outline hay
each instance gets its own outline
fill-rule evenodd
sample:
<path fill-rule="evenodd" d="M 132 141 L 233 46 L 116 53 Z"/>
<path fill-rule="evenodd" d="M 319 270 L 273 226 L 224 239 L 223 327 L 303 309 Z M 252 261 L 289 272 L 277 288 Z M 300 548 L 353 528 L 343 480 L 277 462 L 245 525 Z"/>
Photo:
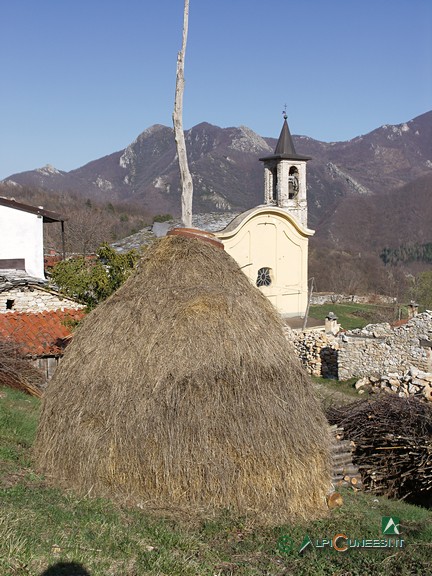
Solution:
<path fill-rule="evenodd" d="M 330 481 L 328 425 L 314 396 L 309 379 L 289 349 L 278 316 L 266 298 L 254 288 L 232 258 L 223 251 L 200 241 L 173 236 L 161 239 L 148 249 L 136 273 L 112 296 L 84 320 L 46 392 L 35 451 L 39 469 L 82 492 L 123 497 L 151 506 L 214 510 L 227 507 L 241 513 L 255 512 L 271 521 L 297 516 L 310 517 L 322 514 Z"/>

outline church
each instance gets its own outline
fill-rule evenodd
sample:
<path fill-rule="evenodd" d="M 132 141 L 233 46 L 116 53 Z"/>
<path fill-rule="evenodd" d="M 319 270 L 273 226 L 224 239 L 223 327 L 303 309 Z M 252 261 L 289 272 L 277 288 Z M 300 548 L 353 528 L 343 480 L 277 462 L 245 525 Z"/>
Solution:
<path fill-rule="evenodd" d="M 307 227 L 307 202 L 306 163 L 310 158 L 296 153 L 293 140 L 288 126 L 286 113 L 284 115 L 284 123 L 273 155 L 260 158 L 264 166 L 264 203 L 239 215 L 224 229 L 215 234 L 224 245 L 226 251 L 234 258 L 253 284 L 257 286 L 274 305 L 283 317 L 305 317 L 308 299 L 308 239 L 315 233 Z"/>

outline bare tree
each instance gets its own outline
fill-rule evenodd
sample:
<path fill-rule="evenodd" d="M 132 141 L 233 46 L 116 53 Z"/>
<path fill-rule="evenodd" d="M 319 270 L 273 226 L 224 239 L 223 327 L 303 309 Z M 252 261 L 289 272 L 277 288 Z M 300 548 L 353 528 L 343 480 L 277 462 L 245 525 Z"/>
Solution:
<path fill-rule="evenodd" d="M 67 252 L 77 252 L 84 255 L 90 254 L 95 252 L 102 242 L 110 240 L 109 231 L 106 218 L 104 218 L 102 213 L 98 210 L 87 207 L 71 210 L 69 213 L 69 219 L 66 225 L 66 234 Z"/>
<path fill-rule="evenodd" d="M 178 53 L 177 58 L 176 85 L 173 118 L 174 134 L 176 143 L 180 172 L 182 191 L 182 198 L 181 202 L 182 208 L 182 222 L 185 227 L 191 227 L 192 223 L 192 209 L 193 183 L 188 164 L 184 134 L 182 117 L 183 107 L 184 79 L 184 63 L 188 29 L 189 0 L 185 0 L 184 6 L 183 32 L 181 49 Z"/>

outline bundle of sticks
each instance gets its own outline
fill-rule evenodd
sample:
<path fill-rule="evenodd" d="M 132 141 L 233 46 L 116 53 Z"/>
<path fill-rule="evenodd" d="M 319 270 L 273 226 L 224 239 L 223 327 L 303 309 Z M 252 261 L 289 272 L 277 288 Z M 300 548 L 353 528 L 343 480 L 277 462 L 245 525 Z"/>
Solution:
<path fill-rule="evenodd" d="M 42 388 L 44 381 L 42 373 L 31 365 L 29 361 L 23 357 L 18 345 L 14 343 L 0 339 L 0 386 L 4 386 L 21 390 L 33 396 L 42 397 Z"/>
<path fill-rule="evenodd" d="M 330 424 L 343 428 L 345 439 L 349 439 L 353 444 L 353 462 L 360 470 L 364 489 L 393 498 L 406 498 L 411 501 L 422 500 L 432 497 L 432 407 L 416 398 L 402 398 L 388 393 L 376 399 L 361 401 L 335 408 L 329 408 L 327 415 Z"/>

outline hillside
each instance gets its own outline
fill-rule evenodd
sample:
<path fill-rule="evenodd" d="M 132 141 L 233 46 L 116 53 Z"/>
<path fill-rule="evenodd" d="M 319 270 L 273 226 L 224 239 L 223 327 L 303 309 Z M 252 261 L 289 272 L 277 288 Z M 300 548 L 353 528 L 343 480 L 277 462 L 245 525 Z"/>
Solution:
<path fill-rule="evenodd" d="M 287 524 L 270 527 L 257 522 L 253 516 L 240 516 L 229 510 L 222 510 L 210 518 L 197 510 L 183 510 L 174 515 L 165 509 L 153 509 L 146 503 L 133 507 L 130 502 L 121 502 L 75 494 L 67 487 L 63 490 L 53 489 L 48 480 L 33 467 L 32 447 L 39 419 L 40 401 L 15 390 L 0 387 L 0 573 L 4 576 L 27 576 L 87 574 L 92 576 L 137 575 L 205 576 L 210 574 L 244 576 L 300 574 L 307 576 L 338 574 L 352 574 L 392 576 L 396 574 L 430 574 L 427 550 L 432 537 L 432 513 L 428 510 L 400 501 L 342 488 L 343 506 L 329 511 L 325 517 L 315 521 L 291 521 Z M 345 554 L 333 549 L 329 542 L 324 549 L 323 540 L 342 533 L 356 542 L 379 542 L 390 537 L 392 546 L 363 550 L 360 543 Z M 395 536 L 388 537 L 382 534 L 382 517 L 399 518 L 403 547 L 395 548 Z M 336 392 L 325 383 L 319 383 L 318 396 L 353 398 L 340 389 Z M 304 554 L 298 553 L 307 534 L 313 542 Z"/>
<path fill-rule="evenodd" d="M 320 235 L 335 247 L 349 248 L 356 251 L 372 251 L 378 253 L 385 247 L 397 247 L 403 244 L 414 242 L 422 244 L 432 241 L 432 228 L 431 224 L 432 210 L 432 172 L 395 189 L 387 190 L 380 194 L 369 196 L 346 197 L 342 199 L 331 216 L 325 229 L 319 229 Z"/>
<path fill-rule="evenodd" d="M 308 162 L 309 226 L 317 231 L 313 242 L 323 242 L 336 249 L 380 251 L 384 246 L 395 246 L 407 236 L 423 238 L 426 243 L 432 241 L 432 227 L 428 226 L 428 216 L 432 215 L 432 196 L 429 192 L 432 175 L 432 110 L 408 122 L 395 126 L 385 125 L 367 134 L 345 142 L 324 143 L 305 136 L 293 136 L 297 152 L 313 158 Z M 161 125 L 154 125 L 143 132 L 125 149 L 96 160 L 70 172 L 60 171 L 51 166 L 12 175 L 4 180 L 13 195 L 21 196 L 16 185 L 41 188 L 50 192 L 52 199 L 59 195 L 98 202 L 103 205 L 120 203 L 132 206 L 147 218 L 157 214 L 180 215 L 180 181 L 172 129 Z M 185 132 L 190 166 L 194 181 L 194 213 L 242 211 L 261 203 L 263 194 L 263 168 L 259 158 L 273 152 L 277 139 L 262 137 L 245 127 L 220 128 L 204 122 Z"/>

